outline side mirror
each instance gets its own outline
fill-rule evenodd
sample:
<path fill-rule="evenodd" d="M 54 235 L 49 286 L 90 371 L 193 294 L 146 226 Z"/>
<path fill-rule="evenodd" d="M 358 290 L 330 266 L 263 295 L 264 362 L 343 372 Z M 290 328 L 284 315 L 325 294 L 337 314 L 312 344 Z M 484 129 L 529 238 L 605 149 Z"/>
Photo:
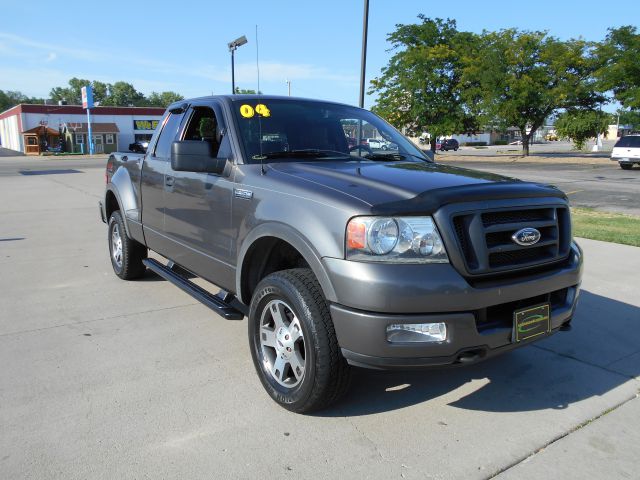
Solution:
<path fill-rule="evenodd" d="M 213 158 L 211 152 L 211 146 L 210 142 L 202 141 L 187 140 L 185 141 L 176 141 L 172 143 L 171 154 L 171 166 L 174 171 L 183 171 L 219 174 L 223 172 L 226 165 L 226 159 L 222 158 Z"/>

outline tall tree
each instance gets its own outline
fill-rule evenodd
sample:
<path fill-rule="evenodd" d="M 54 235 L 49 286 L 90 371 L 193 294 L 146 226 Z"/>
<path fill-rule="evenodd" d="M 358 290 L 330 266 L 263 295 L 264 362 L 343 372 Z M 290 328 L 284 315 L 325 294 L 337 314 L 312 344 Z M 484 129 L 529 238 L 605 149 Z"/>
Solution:
<path fill-rule="evenodd" d="M 599 134 L 603 134 L 607 132 L 610 119 L 610 114 L 601 111 L 591 110 L 567 110 L 559 115 L 556 120 L 555 125 L 556 130 L 561 137 L 568 137 L 572 139 L 577 150 L 583 149 L 585 144 L 588 139 L 595 137 Z"/>
<path fill-rule="evenodd" d="M 604 101 L 604 96 L 600 94 L 593 75 L 598 67 L 598 62 L 592 52 L 593 44 L 580 39 L 576 40 L 561 41 L 545 32 L 532 32 L 509 29 L 496 32 L 484 32 L 481 37 L 478 50 L 469 55 L 465 55 L 462 82 L 465 86 L 465 96 L 468 102 L 473 103 L 488 117 L 496 117 L 506 125 L 518 127 L 522 136 L 523 154 L 528 156 L 530 142 L 536 132 L 544 123 L 545 119 L 561 109 L 590 108 Z"/>
<path fill-rule="evenodd" d="M 634 26 L 625 26 L 615 29 L 609 29 L 607 37 L 597 48 L 597 54 L 601 61 L 601 68 L 597 71 L 597 75 L 601 82 L 604 90 L 612 91 L 615 99 L 625 108 L 640 110 L 640 53 L 640 35 Z"/>
<path fill-rule="evenodd" d="M 33 98 L 26 95 L 19 91 L 4 91 L 0 90 L 0 112 L 4 111 L 17 105 L 23 103 L 31 103 L 40 104 L 44 103 L 44 100 L 39 98 Z"/>
<path fill-rule="evenodd" d="M 394 54 L 380 76 L 372 80 L 369 94 L 378 93 L 378 98 L 372 110 L 381 115 L 398 128 L 406 128 L 410 134 L 417 135 L 424 131 L 431 133 L 431 149 L 435 150 L 436 137 L 474 129 L 474 120 L 471 109 L 467 108 L 462 100 L 461 79 L 463 68 L 462 58 L 465 51 L 472 48 L 475 42 L 475 35 L 470 32 L 458 32 L 455 20 L 431 19 L 419 14 L 420 24 L 397 25 L 395 31 L 387 36 Z"/>
<path fill-rule="evenodd" d="M 68 81 L 68 87 L 53 87 L 50 92 L 50 97 L 54 102 L 63 101 L 69 104 L 76 105 L 81 104 L 81 88 L 92 83 L 88 80 L 74 77 Z"/>
<path fill-rule="evenodd" d="M 138 92 L 132 84 L 123 81 L 119 81 L 111 85 L 109 91 L 109 96 L 104 101 L 103 105 L 116 106 L 144 106 L 145 102 L 144 94 Z"/>
<path fill-rule="evenodd" d="M 157 107 L 162 107 L 166 108 L 173 103 L 184 99 L 183 96 L 175 92 L 170 91 L 166 91 L 161 93 L 153 92 L 148 96 L 146 101 L 147 105 Z"/>

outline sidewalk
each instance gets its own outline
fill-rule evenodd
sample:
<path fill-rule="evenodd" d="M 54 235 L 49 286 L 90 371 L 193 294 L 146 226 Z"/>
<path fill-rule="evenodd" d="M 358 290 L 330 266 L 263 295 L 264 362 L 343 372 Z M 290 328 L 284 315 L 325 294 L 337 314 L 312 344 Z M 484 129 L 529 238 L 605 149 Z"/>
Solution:
<path fill-rule="evenodd" d="M 551 444 L 515 466 L 494 478 L 502 480 L 515 479 L 521 480 L 549 478 L 570 479 L 605 479 L 638 478 L 640 474 L 640 398 L 635 398 Z"/>

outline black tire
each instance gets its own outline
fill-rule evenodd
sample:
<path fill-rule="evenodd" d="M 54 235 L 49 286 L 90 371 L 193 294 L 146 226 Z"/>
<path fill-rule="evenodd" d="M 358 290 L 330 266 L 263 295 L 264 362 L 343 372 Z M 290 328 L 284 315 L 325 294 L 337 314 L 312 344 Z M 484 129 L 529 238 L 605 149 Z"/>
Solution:
<path fill-rule="evenodd" d="M 631 170 L 633 166 L 633 164 L 629 163 L 619 163 L 620 167 L 624 170 Z"/>
<path fill-rule="evenodd" d="M 454 151 L 457 151 L 458 149 L 458 147 L 456 147 L 455 146 Z"/>
<path fill-rule="evenodd" d="M 141 277 L 145 272 L 146 268 L 142 262 L 147 256 L 147 248 L 143 245 L 131 239 L 127 236 L 123 218 L 120 211 L 116 210 L 111 215 L 109 220 L 108 237 L 109 252 L 111 261 L 115 274 L 122 279 L 127 280 L 132 280 Z M 118 255 L 117 241 L 116 236 L 120 241 L 120 250 Z"/>
<path fill-rule="evenodd" d="M 249 342 L 254 365 L 264 387 L 273 400 L 284 408 L 297 413 L 307 413 L 325 408 L 335 402 L 348 390 L 351 374 L 350 368 L 340 351 L 330 313 L 319 283 L 310 269 L 301 268 L 276 272 L 263 279 L 256 288 L 251 301 L 248 326 Z M 271 370 L 276 372 L 278 349 L 261 345 L 266 338 L 264 331 L 273 332 L 273 338 L 277 340 L 279 331 L 271 310 L 276 305 L 284 305 L 291 332 L 296 318 L 301 329 L 302 346 L 297 342 L 293 347 L 294 352 L 298 349 L 304 361 L 302 374 L 296 375 L 293 370 L 293 363 L 285 363 L 282 370 L 287 371 L 291 381 L 290 386 L 277 379 Z M 268 324 L 271 315 L 273 327 Z M 281 343 L 277 348 L 284 348 Z"/>

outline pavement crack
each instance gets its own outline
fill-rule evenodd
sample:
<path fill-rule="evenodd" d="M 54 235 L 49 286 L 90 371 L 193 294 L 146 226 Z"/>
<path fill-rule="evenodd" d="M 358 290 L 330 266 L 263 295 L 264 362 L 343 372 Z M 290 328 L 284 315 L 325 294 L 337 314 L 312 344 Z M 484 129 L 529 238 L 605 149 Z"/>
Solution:
<path fill-rule="evenodd" d="M 606 367 L 622 359 L 619 359 L 604 366 L 593 363 L 562 352 L 558 352 L 554 350 L 537 345 L 531 345 L 532 347 L 551 353 L 555 354 L 559 356 L 573 360 L 583 364 L 587 365 L 606 371 L 606 372 L 615 374 L 629 379 L 636 380 L 636 377 L 632 375 L 628 375 L 612 369 Z"/>
<path fill-rule="evenodd" d="M 636 393 L 636 394 L 609 408 L 603 411 L 599 414 L 581 423 L 567 431 L 553 438 L 541 446 L 531 453 L 523 456 L 495 472 L 485 478 L 488 479 L 493 479 L 540 453 L 553 444 L 578 431 L 608 414 L 616 410 L 622 406 L 640 397 L 640 389 Z"/>

